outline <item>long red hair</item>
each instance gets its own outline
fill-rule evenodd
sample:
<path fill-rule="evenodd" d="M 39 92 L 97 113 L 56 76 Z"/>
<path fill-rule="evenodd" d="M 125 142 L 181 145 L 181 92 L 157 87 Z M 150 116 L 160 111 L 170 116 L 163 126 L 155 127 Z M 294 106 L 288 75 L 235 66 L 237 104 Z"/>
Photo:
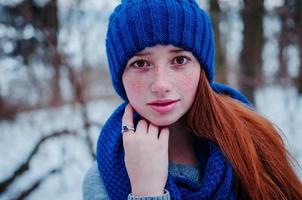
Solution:
<path fill-rule="evenodd" d="M 273 199 L 278 199 L 302 200 L 302 184 L 296 174 L 291 164 L 292 158 L 285 148 L 284 144 L 277 130 L 270 121 L 245 106 L 236 100 L 224 95 L 214 93 L 207 80 L 204 71 L 202 70 L 195 100 L 187 115 L 188 124 L 197 136 L 209 139 L 217 144 L 233 167 L 240 186 L 243 192 L 241 198 L 249 198 L 254 200 Z M 248 196 L 242 197 L 244 192 Z"/>

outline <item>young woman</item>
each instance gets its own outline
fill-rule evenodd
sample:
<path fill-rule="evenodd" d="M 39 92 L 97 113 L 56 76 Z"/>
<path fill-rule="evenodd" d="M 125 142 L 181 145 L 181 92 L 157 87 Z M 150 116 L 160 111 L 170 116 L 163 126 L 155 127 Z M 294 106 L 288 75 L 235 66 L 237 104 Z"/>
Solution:
<path fill-rule="evenodd" d="M 197 4 L 194 0 L 124 0 L 115 10 L 110 18 L 106 42 L 107 53 L 113 86 L 118 94 L 125 102 L 116 109 L 102 129 L 97 146 L 97 163 L 87 173 L 83 186 L 84 199 L 186 199 L 190 200 L 199 199 L 302 199 L 302 185 L 291 165 L 290 157 L 274 125 L 266 119 L 255 112 L 246 98 L 234 89 L 214 82 L 214 45 L 212 29 L 209 17 Z"/>

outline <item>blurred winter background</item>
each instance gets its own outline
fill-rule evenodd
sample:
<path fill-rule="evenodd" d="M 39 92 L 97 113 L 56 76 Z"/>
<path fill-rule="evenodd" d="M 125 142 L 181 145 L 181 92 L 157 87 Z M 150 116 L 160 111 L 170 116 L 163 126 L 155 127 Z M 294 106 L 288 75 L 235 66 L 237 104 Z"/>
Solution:
<path fill-rule="evenodd" d="M 75 199 L 81 199 L 81 185 L 85 173 L 95 159 L 96 140 L 103 124 L 113 110 L 121 101 L 113 91 L 108 73 L 105 52 L 105 33 L 109 15 L 120 0 L 0 0 L 0 199 Z M 302 164 L 302 96 L 302 0 L 297 0 L 202 0 L 198 2 L 211 14 L 215 31 L 217 54 L 216 52 L 217 81 L 226 83 L 242 91 L 255 105 L 258 111 L 270 119 L 281 129 L 288 148 L 297 160 Z"/>

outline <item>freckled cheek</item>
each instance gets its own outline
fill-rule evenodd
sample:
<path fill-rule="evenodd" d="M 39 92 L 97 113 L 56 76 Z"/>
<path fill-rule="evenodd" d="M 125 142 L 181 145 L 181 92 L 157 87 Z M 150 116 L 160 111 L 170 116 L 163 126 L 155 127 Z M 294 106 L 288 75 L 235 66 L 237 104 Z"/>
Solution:
<path fill-rule="evenodd" d="M 199 78 L 196 74 L 187 74 L 189 75 L 184 75 L 179 81 L 179 86 L 187 90 L 194 90 L 196 89 L 198 84 Z"/>
<path fill-rule="evenodd" d="M 129 80 L 126 80 L 124 81 L 124 85 L 127 95 L 136 96 L 143 94 L 140 92 L 146 91 L 145 88 L 145 84 L 143 80 L 139 79 L 133 79 Z"/>

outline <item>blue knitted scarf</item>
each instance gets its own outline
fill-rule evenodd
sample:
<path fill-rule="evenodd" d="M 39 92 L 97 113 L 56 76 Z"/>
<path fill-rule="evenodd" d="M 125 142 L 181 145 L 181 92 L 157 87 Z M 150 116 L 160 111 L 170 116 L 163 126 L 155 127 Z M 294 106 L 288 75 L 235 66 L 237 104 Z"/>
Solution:
<path fill-rule="evenodd" d="M 195 199 L 235 199 L 234 177 L 233 170 L 231 166 L 217 146 L 208 141 L 203 141 L 199 140 L 196 150 L 196 154 L 201 166 L 200 174 L 201 178 L 201 184 L 197 184 L 185 178 L 179 177 L 172 177 L 169 173 L 165 189 L 169 191 L 172 199 L 194 200 Z M 126 169 L 124 161 L 124 151 L 121 131 L 122 117 L 127 103 L 123 103 L 118 107 L 107 121 L 102 130 L 97 145 L 97 160 L 98 168 L 103 180 L 110 199 L 117 200 L 127 199 L 128 194 L 131 193 L 131 187 L 129 178 Z M 245 97 L 235 90 L 222 84 L 212 85 L 213 90 L 220 93 L 225 93 L 240 101 L 250 106 Z M 134 117 L 134 124 L 138 122 L 139 118 L 138 113 Z"/>

